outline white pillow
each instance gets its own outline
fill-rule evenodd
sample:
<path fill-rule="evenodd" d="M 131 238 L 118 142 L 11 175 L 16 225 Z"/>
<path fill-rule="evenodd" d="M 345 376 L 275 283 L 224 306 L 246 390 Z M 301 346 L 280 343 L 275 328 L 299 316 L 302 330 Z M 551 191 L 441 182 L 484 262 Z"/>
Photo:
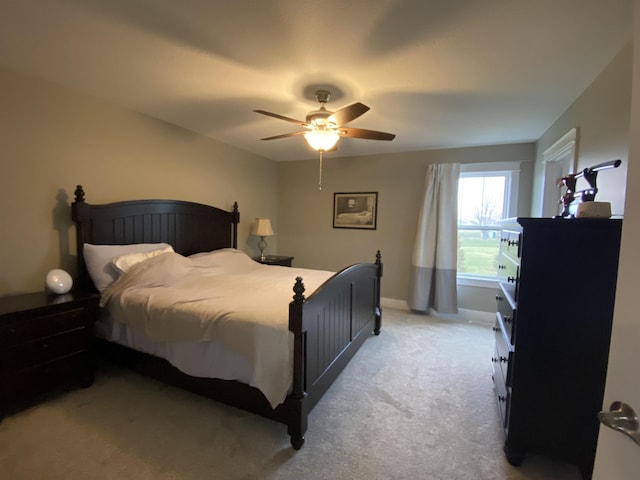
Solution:
<path fill-rule="evenodd" d="M 83 254 L 89 274 L 97 290 L 101 292 L 114 281 L 118 278 L 119 273 L 111 262 L 114 258 L 131 253 L 147 252 L 171 247 L 168 243 L 141 244 L 119 245 L 97 245 L 86 243 L 83 246 Z"/>
<path fill-rule="evenodd" d="M 165 248 L 146 252 L 129 253 L 115 258 L 112 263 L 116 270 L 121 274 L 125 272 L 135 265 L 155 256 L 166 253 L 170 253 L 174 251 L 172 247 L 170 246 Z"/>

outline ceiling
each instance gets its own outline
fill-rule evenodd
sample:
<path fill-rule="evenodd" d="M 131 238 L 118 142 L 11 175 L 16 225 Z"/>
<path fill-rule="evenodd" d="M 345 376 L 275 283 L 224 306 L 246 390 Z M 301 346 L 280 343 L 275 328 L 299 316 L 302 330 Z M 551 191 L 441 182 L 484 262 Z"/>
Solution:
<path fill-rule="evenodd" d="M 313 91 L 324 87 L 333 93 L 327 108 L 333 111 L 357 101 L 372 108 L 348 126 L 396 133 L 393 142 L 343 138 L 332 156 L 354 156 L 441 148 L 536 141 L 632 37 L 632 0 L 221 0 L 0 0 L 0 66 L 38 76 L 79 90 L 277 161 L 317 158 L 300 136 L 264 142 L 261 138 L 299 130 L 293 124 L 252 112 L 256 108 L 303 120 L 307 112 L 318 108 Z"/>

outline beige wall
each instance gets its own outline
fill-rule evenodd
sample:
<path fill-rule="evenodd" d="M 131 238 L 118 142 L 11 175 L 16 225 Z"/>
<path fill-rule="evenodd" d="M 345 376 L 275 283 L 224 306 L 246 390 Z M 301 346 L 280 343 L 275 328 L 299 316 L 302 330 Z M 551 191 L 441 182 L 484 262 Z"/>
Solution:
<path fill-rule="evenodd" d="M 578 130 L 578 161 L 576 172 L 608 160 L 621 159 L 623 163 L 619 168 L 598 173 L 597 184 L 599 191 L 595 200 L 611 202 L 612 214 L 623 214 L 628 156 L 632 68 L 632 44 L 629 43 L 578 98 L 538 140 L 534 176 L 532 205 L 532 216 L 541 215 L 541 209 L 544 168 L 542 153 L 575 126 Z M 578 189 L 587 188 L 589 183 L 579 180 Z"/>
<path fill-rule="evenodd" d="M 336 270 L 350 263 L 371 260 L 377 249 L 382 250 L 385 267 L 382 293 L 384 297 L 403 300 L 407 296 L 409 269 L 420 198 L 422 191 L 426 164 L 452 162 L 522 161 L 523 172 L 520 181 L 518 216 L 541 215 L 541 197 L 543 170 L 542 153 L 572 128 L 578 127 L 578 171 L 601 162 L 618 158 L 624 161 L 620 168 L 599 174 L 597 200 L 611 201 L 614 214 L 623 214 L 628 153 L 628 137 L 631 82 L 631 44 L 619 53 L 593 82 L 541 137 L 536 144 L 507 145 L 430 151 L 380 156 L 344 158 L 325 158 L 324 191 L 317 192 L 318 161 L 278 163 L 278 173 L 279 253 L 296 256 L 295 265 L 304 267 Z M 333 192 L 379 191 L 378 229 L 374 231 L 332 229 Z M 495 309 L 494 294 L 490 289 L 461 286 L 459 292 L 459 307 L 490 312 Z"/>
<path fill-rule="evenodd" d="M 374 261 L 376 250 L 381 250 L 384 264 L 383 297 L 404 300 L 407 296 L 411 258 L 427 163 L 520 161 L 525 163 L 521 180 L 525 194 L 521 212 L 528 212 L 531 177 L 527 162 L 532 163 L 534 158 L 534 144 L 507 145 L 437 150 L 386 155 L 340 158 L 324 157 L 323 190 L 318 192 L 318 161 L 278 162 L 278 219 L 278 253 L 295 256 L 294 264 L 299 267 L 337 270 L 350 264 L 363 261 Z M 333 229 L 333 192 L 363 192 L 368 191 L 379 192 L 377 230 Z M 461 289 L 461 308 L 471 308 L 464 303 L 469 288 Z M 470 289 L 481 290 L 481 295 L 487 295 L 486 289 Z"/>
<path fill-rule="evenodd" d="M 252 254 L 257 253 L 256 240 L 248 232 L 255 216 L 267 216 L 273 219 L 275 235 L 269 239 L 268 253 L 295 255 L 295 266 L 336 270 L 356 261 L 372 261 L 376 250 L 382 250 L 385 267 L 382 296 L 397 299 L 406 299 L 410 260 L 427 163 L 523 161 L 518 215 L 539 215 L 542 170 L 541 153 L 574 126 L 579 128 L 579 169 L 613 158 L 622 158 L 623 167 L 600 174 L 598 199 L 611 201 L 615 213 L 622 213 L 627 162 L 631 68 L 631 48 L 629 44 L 575 102 L 546 132 L 537 143 L 478 147 L 347 158 L 325 157 L 324 191 L 317 191 L 318 160 L 277 163 L 62 87 L 0 68 L 0 138 L 3 150 L 0 184 L 1 265 L 0 294 L 41 289 L 45 273 L 54 267 L 75 271 L 75 240 L 69 207 L 76 184 L 84 184 L 88 201 L 98 203 L 134 198 L 175 198 L 206 203 L 228 209 L 237 200 L 241 209 L 240 248 Z M 375 191 L 380 195 L 377 231 L 332 229 L 333 192 Z M 494 308 L 485 289 L 463 287 L 459 289 L 460 307 L 490 311 Z"/>
<path fill-rule="evenodd" d="M 240 207 L 239 247 L 252 254 L 257 254 L 256 241 L 248 232 L 255 216 L 269 216 L 277 223 L 277 170 L 274 162 L 119 107 L 53 84 L 0 68 L 0 144 L 2 148 L 0 183 L 0 223 L 2 227 L 0 257 L 0 294 L 41 290 L 47 270 L 63 268 L 75 273 L 75 238 L 69 207 L 76 184 L 83 184 L 90 204 L 137 198 L 173 198 L 205 203 L 228 209 L 237 201 Z M 278 241 L 275 237 L 269 243 L 275 247 Z"/>

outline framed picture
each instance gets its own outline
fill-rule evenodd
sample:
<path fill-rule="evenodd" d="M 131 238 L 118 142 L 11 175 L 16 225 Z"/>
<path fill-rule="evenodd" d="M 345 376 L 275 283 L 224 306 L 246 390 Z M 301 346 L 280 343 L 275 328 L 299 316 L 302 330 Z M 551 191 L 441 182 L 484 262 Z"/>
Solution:
<path fill-rule="evenodd" d="M 376 230 L 377 222 L 377 208 L 378 192 L 356 192 L 354 193 L 334 193 L 333 224 L 333 228 L 366 229 Z"/>

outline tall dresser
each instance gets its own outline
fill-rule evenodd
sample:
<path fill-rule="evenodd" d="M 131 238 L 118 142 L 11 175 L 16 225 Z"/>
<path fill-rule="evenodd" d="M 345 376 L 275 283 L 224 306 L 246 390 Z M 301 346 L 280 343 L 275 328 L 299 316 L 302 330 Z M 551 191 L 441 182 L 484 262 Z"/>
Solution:
<path fill-rule="evenodd" d="M 619 249 L 622 221 L 614 219 L 574 218 L 515 218 L 503 222 L 498 266 L 501 279 L 498 293 L 495 332 L 495 352 L 492 360 L 494 385 L 505 437 L 504 451 L 510 464 L 519 465 L 528 452 L 534 452 L 579 465 L 584 477 L 589 478 L 592 471 L 599 425 L 597 415 L 602 408 L 617 276 Z"/>

